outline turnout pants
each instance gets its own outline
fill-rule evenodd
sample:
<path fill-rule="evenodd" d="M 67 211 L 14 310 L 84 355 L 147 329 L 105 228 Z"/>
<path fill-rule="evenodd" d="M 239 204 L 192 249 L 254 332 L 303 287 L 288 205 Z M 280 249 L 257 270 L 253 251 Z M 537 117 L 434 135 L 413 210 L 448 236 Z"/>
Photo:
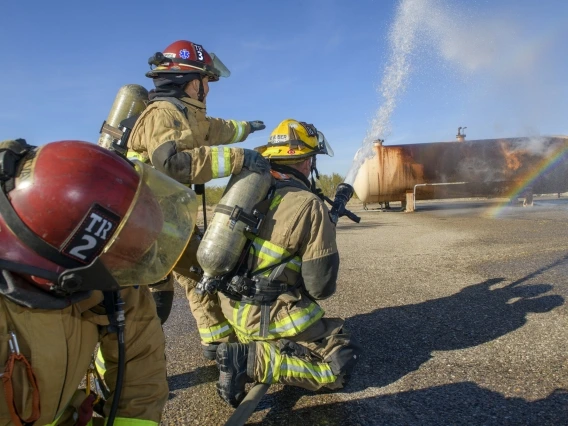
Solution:
<path fill-rule="evenodd" d="M 199 233 L 195 231 L 186 249 L 175 267 L 173 276 L 168 282 L 155 286 L 151 286 L 151 291 L 174 291 L 174 278 L 185 290 L 186 296 L 190 305 L 190 309 L 196 321 L 202 343 L 206 345 L 216 342 L 221 342 L 236 341 L 234 334 L 233 329 L 222 313 L 218 296 L 206 294 L 199 295 L 194 291 L 200 276 L 190 269 L 198 264 L 196 257 L 197 250 L 201 239 Z"/>
<path fill-rule="evenodd" d="M 358 359 L 360 349 L 343 329 L 344 320 L 337 318 L 322 318 L 298 335 L 283 339 L 268 341 L 254 341 L 249 343 L 248 375 L 257 382 L 270 384 L 275 383 L 297 386 L 314 391 L 325 387 L 331 389 L 339 389 L 345 385 L 354 366 Z"/>

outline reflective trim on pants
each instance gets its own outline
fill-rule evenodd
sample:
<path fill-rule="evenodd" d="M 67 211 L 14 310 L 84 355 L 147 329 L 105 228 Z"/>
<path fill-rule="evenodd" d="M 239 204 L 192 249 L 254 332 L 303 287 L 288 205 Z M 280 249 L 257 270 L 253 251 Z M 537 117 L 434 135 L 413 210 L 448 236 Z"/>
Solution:
<path fill-rule="evenodd" d="M 233 329 L 229 322 L 226 321 L 218 325 L 206 328 L 199 328 L 200 337 L 203 342 L 208 343 L 214 342 L 233 333 Z"/>
<path fill-rule="evenodd" d="M 247 319 L 249 311 L 253 305 L 242 302 L 236 302 L 233 308 L 233 315 L 230 321 L 240 341 L 244 343 L 256 340 L 271 340 L 286 337 L 294 336 L 301 333 L 317 321 L 324 315 L 324 311 L 317 303 L 313 302 L 304 309 L 298 309 L 297 311 L 281 320 L 270 323 L 268 329 L 268 336 L 265 338 L 260 337 L 260 326 L 257 328 L 247 328 Z"/>
<path fill-rule="evenodd" d="M 254 374 L 254 379 L 260 382 L 269 384 L 278 383 L 300 386 L 310 389 L 316 390 L 326 385 L 334 383 L 337 379 L 328 364 L 323 362 L 311 362 L 303 358 L 285 355 L 281 354 L 279 348 L 267 342 L 256 342 L 256 354 Z"/>

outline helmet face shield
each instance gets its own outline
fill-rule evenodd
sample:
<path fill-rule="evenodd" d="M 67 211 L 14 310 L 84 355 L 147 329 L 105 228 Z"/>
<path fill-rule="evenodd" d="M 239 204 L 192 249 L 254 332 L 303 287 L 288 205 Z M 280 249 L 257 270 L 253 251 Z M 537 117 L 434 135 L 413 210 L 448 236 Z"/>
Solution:
<path fill-rule="evenodd" d="M 334 152 L 327 140 L 322 132 L 318 131 L 318 143 L 319 153 L 328 155 L 328 156 L 332 157 L 334 156 Z"/>
<path fill-rule="evenodd" d="M 219 77 L 229 77 L 231 73 L 230 72 L 230 71 L 217 56 L 213 53 L 211 53 L 210 56 L 212 60 L 212 64 L 214 69 L 214 73 Z"/>
<path fill-rule="evenodd" d="M 91 143 L 76 141 L 58 141 L 29 151 L 18 161 L 18 168 L 27 172 L 15 176 L 15 186 L 8 193 L 0 189 L 0 264 L 3 269 L 23 275 L 26 280 L 47 290 L 65 294 L 89 290 L 116 290 L 120 287 L 156 283 L 169 274 L 183 253 L 194 229 L 197 212 L 196 194 L 188 188 L 138 161 L 129 162 L 108 150 Z"/>
<path fill-rule="evenodd" d="M 194 228 L 197 212 L 197 200 L 195 194 L 189 188 L 158 172 L 149 166 L 134 160 L 136 170 L 140 176 L 140 181 L 135 198 L 113 237 L 104 249 L 100 257 L 101 262 L 120 286 L 146 285 L 158 282 L 169 274 L 181 256 L 188 243 Z"/>

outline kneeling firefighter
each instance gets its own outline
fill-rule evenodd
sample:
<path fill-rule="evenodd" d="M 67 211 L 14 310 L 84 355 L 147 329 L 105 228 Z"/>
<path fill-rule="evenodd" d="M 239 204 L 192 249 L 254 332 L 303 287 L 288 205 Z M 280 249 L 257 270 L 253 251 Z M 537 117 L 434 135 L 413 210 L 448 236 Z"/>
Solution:
<path fill-rule="evenodd" d="M 251 381 L 268 384 L 281 383 L 316 390 L 324 387 L 335 389 L 343 387 L 357 360 L 359 349 L 343 328 L 344 320 L 337 318 L 323 318 L 324 312 L 315 300 L 328 298 L 335 293 L 339 264 L 339 256 L 336 244 L 335 224 L 339 216 L 347 214 L 345 204 L 354 192 L 349 185 L 341 184 L 330 213 L 316 190 L 313 174 L 317 175 L 316 154 L 334 155 L 323 134 L 310 124 L 289 119 L 280 123 L 270 136 L 268 144 L 256 149 L 271 163 L 271 181 L 264 185 L 262 179 L 243 178 L 239 175 L 232 178 L 199 247 L 198 260 L 204 271 L 204 277 L 198 285 L 199 291 L 212 292 L 218 290 L 223 312 L 235 331 L 240 343 L 223 343 L 218 347 L 217 358 L 220 375 L 217 389 L 220 396 L 234 407 L 245 397 L 245 383 Z M 237 257 L 227 257 L 231 249 Z M 245 235 L 244 242 L 238 239 Z"/>
<path fill-rule="evenodd" d="M 5 365 L 0 390 L 0 425 L 49 424 L 88 425 L 104 419 L 93 417 L 93 410 L 106 417 L 106 424 L 151 426 L 159 424 L 168 393 L 166 377 L 165 340 L 147 285 L 169 274 L 189 241 L 197 213 L 196 197 L 193 191 L 140 162 L 130 162 L 109 151 L 90 143 L 77 141 L 54 142 L 38 147 L 30 146 L 22 139 L 0 143 L 0 361 Z M 88 370 L 97 343 L 106 361 L 105 381 L 111 391 L 106 402 L 95 404 L 95 395 L 77 389 Z"/>
<path fill-rule="evenodd" d="M 152 78 L 155 88 L 149 93 L 149 104 L 139 117 L 133 117 L 120 126 L 128 130 L 128 155 L 150 162 L 156 169 L 184 184 L 203 184 L 211 180 L 239 173 L 243 168 L 255 172 L 262 172 L 269 169 L 268 163 L 255 151 L 246 149 L 220 146 L 244 141 L 251 133 L 265 128 L 263 121 L 243 121 L 214 118 L 206 115 L 206 99 L 209 92 L 209 83 L 218 81 L 222 77 L 228 77 L 231 73 L 214 53 L 209 54 L 201 45 L 185 40 L 179 40 L 166 47 L 163 52 L 156 52 L 148 61 L 151 69 L 145 76 Z M 220 342 L 235 340 L 233 330 L 222 314 L 216 294 L 197 295 L 193 289 L 200 276 L 195 271 L 199 269 L 195 256 L 201 237 L 196 231 L 188 249 L 175 268 L 176 278 L 185 288 L 191 310 L 196 320 L 204 350 L 204 355 L 210 359 L 215 359 L 216 348 Z M 162 322 L 168 317 L 173 297 L 173 280 L 167 280 L 163 285 L 153 287 L 155 297 Z M 135 96 L 134 108 L 124 110 L 131 111 L 141 107 Z M 142 93 L 137 87 L 132 89 L 132 93 Z"/>

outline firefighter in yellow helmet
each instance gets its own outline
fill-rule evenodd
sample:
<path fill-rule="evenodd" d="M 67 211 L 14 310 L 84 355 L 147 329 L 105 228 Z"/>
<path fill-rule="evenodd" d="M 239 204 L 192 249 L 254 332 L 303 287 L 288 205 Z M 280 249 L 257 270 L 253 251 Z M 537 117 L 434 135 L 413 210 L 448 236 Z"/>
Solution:
<path fill-rule="evenodd" d="M 150 104 L 136 121 L 129 138 L 129 157 L 136 157 L 144 161 L 149 161 L 158 170 L 184 184 L 202 184 L 216 178 L 220 178 L 239 173 L 243 167 L 255 172 L 265 172 L 269 166 L 259 153 L 252 150 L 223 146 L 245 140 L 250 133 L 266 128 L 262 121 L 242 121 L 213 118 L 206 115 L 206 98 L 209 91 L 209 83 L 230 75 L 229 71 L 214 53 L 209 54 L 201 45 L 185 40 L 180 40 L 171 44 L 162 52 L 157 52 L 148 60 L 152 68 L 145 76 L 153 79 L 155 87 L 149 94 Z M 195 284 L 199 277 L 194 271 L 198 266 L 195 256 L 201 237 L 196 233 L 175 270 L 177 280 L 185 289 L 192 313 L 195 317 L 206 357 L 212 360 L 219 342 L 226 341 L 233 335 L 232 328 L 223 316 L 216 295 L 197 295 L 194 290 Z M 166 278 L 163 285 L 153 286 L 154 296 L 162 322 L 168 317 L 173 298 L 173 280 Z"/>
<path fill-rule="evenodd" d="M 339 256 L 336 243 L 335 224 L 331 221 L 328 209 L 314 190 L 315 181 L 307 179 L 313 172 L 317 173 L 315 162 L 317 154 L 334 155 L 323 134 L 312 125 L 290 119 L 281 122 L 271 134 L 267 145 L 255 149 L 270 161 L 273 180 L 273 190 L 264 221 L 250 248 L 245 275 L 232 280 L 244 280 L 256 289 L 248 297 L 235 294 L 219 293 L 224 314 L 234 328 L 240 343 L 222 343 L 217 350 L 217 363 L 221 373 L 217 387 L 220 396 L 234 407 L 245 397 L 245 383 L 252 381 L 269 384 L 280 383 L 316 390 L 324 387 L 335 389 L 343 387 L 357 360 L 359 350 L 343 328 L 344 320 L 337 318 L 323 318 L 324 312 L 316 301 L 330 297 L 335 293 L 339 266 Z"/>

